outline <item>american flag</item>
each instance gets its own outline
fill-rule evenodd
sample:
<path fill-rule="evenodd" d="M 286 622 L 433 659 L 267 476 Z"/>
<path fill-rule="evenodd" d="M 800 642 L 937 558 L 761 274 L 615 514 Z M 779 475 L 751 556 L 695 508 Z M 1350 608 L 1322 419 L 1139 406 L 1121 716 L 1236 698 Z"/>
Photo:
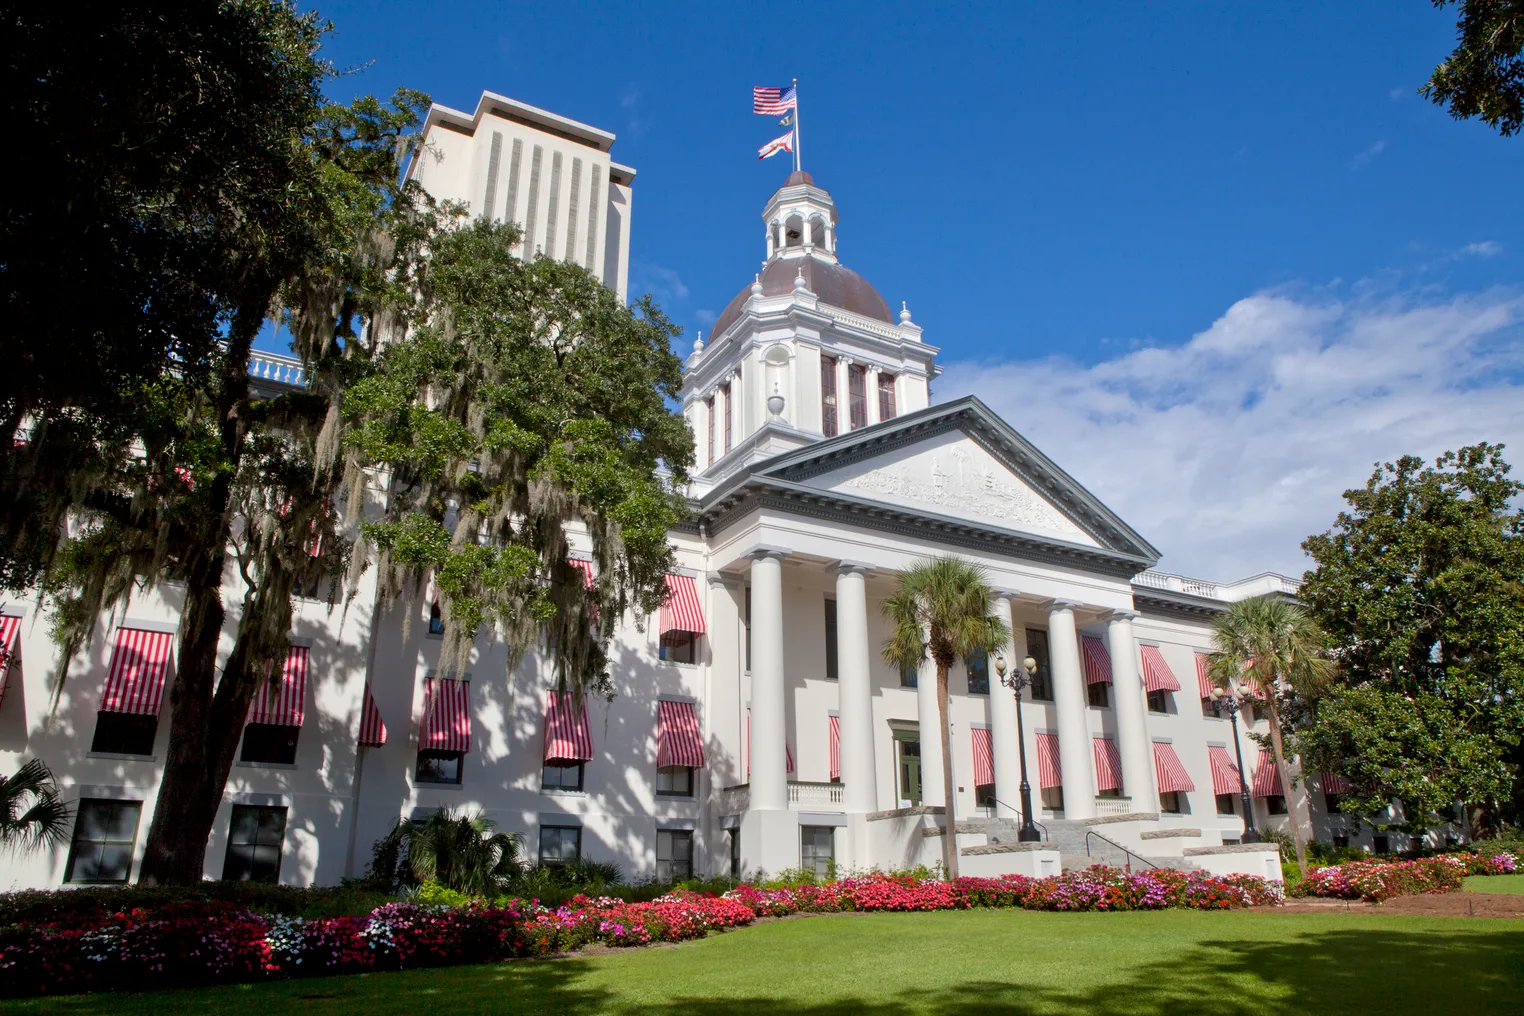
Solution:
<path fill-rule="evenodd" d="M 764 87 L 758 86 L 753 88 L 754 113 L 760 115 L 779 115 L 796 108 L 796 93 L 794 87 Z"/>

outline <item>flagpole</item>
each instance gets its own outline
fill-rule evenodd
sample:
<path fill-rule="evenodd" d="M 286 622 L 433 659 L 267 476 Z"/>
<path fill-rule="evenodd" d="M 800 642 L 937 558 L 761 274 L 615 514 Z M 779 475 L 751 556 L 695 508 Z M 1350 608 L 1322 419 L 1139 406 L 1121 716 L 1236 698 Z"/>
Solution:
<path fill-rule="evenodd" d="M 795 103 L 793 114 L 793 123 L 795 167 L 796 171 L 802 171 L 800 147 L 800 130 L 799 103 L 797 87 L 797 78 L 793 78 L 793 84 Z"/>

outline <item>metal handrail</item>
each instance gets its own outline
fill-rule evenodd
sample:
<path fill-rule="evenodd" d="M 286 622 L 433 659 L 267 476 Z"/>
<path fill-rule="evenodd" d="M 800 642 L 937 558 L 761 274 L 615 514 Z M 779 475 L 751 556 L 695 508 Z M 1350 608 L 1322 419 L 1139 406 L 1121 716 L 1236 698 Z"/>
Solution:
<path fill-rule="evenodd" d="M 1092 836 L 1122 851 L 1127 858 L 1135 858 L 1149 868 L 1158 868 L 1159 866 L 1149 861 L 1144 857 L 1133 852 L 1119 843 L 1093 830 L 1087 830 L 1084 841 L 1086 849 L 1087 858 L 1092 857 L 1090 842 Z M 1131 872 L 1131 860 L 1125 862 L 1127 872 Z"/>
<path fill-rule="evenodd" d="M 1046 825 L 1034 819 L 1031 824 L 1040 831 L 1043 841 L 1050 841 L 1049 833 Z M 1018 821 L 1025 820 L 1025 815 L 1020 809 L 1000 800 L 995 798 L 997 804 L 1007 807 L 1016 813 L 1018 817 Z"/>

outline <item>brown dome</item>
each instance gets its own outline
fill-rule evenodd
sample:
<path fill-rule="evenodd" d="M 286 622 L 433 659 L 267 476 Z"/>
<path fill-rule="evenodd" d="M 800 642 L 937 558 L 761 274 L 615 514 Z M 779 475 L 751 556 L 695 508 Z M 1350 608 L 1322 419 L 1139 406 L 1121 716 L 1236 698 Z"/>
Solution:
<path fill-rule="evenodd" d="M 841 265 L 807 255 L 803 257 L 773 258 L 760 275 L 764 298 L 785 295 L 793 290 L 795 277 L 802 270 L 808 288 L 823 303 L 865 317 L 891 324 L 895 323 L 887 303 L 872 285 L 855 272 Z M 721 337 L 739 317 L 743 307 L 752 294 L 750 284 L 732 299 L 716 320 L 710 333 L 713 338 Z"/>
<path fill-rule="evenodd" d="M 790 186 L 802 184 L 814 186 L 814 181 L 810 174 L 801 170 L 796 170 L 790 174 L 784 186 Z"/>

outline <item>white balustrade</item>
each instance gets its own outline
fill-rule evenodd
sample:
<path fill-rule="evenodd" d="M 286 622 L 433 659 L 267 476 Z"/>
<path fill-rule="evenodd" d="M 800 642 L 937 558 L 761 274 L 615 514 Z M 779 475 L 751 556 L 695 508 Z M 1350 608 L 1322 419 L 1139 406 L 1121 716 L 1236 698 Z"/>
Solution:
<path fill-rule="evenodd" d="M 294 387 L 301 387 L 306 385 L 305 369 L 301 360 L 290 356 L 259 351 L 254 351 L 250 353 L 249 373 L 252 377 Z"/>
<path fill-rule="evenodd" d="M 794 781 L 788 783 L 788 798 L 791 808 L 805 808 L 817 806 L 841 806 L 844 800 L 843 784 Z"/>
<path fill-rule="evenodd" d="M 1095 797 L 1095 814 L 1099 816 L 1128 814 L 1133 811 L 1131 797 Z"/>
<path fill-rule="evenodd" d="M 750 806 L 750 790 L 749 785 L 743 784 L 724 788 L 722 795 L 722 809 L 725 814 L 739 814 L 748 811 Z"/>

